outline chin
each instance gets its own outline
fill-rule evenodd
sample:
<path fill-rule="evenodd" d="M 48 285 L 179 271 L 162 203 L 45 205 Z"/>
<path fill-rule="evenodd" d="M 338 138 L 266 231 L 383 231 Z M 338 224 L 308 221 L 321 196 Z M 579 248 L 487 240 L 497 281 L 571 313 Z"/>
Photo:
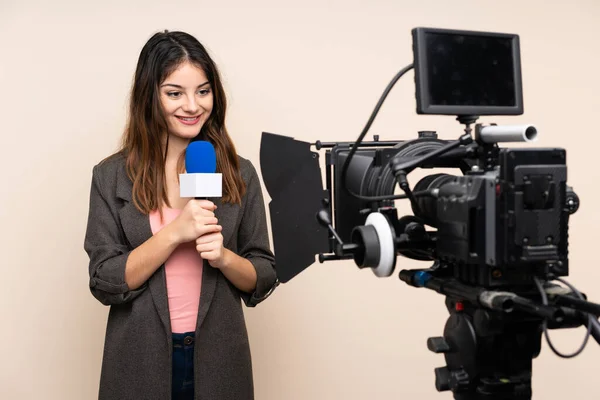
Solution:
<path fill-rule="evenodd" d="M 171 134 L 176 137 L 182 139 L 187 140 L 191 140 L 195 138 L 199 135 L 199 132 L 191 133 L 185 132 L 172 132 Z"/>
<path fill-rule="evenodd" d="M 194 129 L 172 129 L 170 130 L 170 134 L 178 138 L 189 140 L 193 139 L 198 136 L 201 130 L 201 126 L 197 128 L 195 126 Z"/>

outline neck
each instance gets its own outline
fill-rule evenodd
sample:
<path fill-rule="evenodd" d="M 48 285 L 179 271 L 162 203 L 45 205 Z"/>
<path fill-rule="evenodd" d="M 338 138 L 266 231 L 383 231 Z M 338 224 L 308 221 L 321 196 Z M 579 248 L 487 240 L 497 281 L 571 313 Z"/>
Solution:
<path fill-rule="evenodd" d="M 165 136 L 163 147 L 166 146 L 166 141 L 168 136 L 168 147 L 166 157 L 166 164 L 171 164 L 176 163 L 179 158 L 189 144 L 190 140 L 181 138 L 174 135 Z"/>

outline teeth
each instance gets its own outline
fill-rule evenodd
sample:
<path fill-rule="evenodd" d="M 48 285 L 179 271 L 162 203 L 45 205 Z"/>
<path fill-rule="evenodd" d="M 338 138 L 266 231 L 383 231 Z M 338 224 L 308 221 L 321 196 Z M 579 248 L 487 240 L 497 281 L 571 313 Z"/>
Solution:
<path fill-rule="evenodd" d="M 185 121 L 193 121 L 197 119 L 197 117 L 192 118 L 178 117 L 179 118 Z"/>

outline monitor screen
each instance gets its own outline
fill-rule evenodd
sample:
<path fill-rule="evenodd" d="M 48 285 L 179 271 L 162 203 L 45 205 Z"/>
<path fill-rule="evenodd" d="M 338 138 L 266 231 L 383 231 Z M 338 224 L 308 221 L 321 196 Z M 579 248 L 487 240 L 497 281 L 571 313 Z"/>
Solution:
<path fill-rule="evenodd" d="M 523 113 L 519 43 L 517 35 L 493 33 L 422 28 L 414 28 L 413 33 L 413 43 L 417 107 L 417 113 L 424 114 L 469 115 L 514 115 Z"/>

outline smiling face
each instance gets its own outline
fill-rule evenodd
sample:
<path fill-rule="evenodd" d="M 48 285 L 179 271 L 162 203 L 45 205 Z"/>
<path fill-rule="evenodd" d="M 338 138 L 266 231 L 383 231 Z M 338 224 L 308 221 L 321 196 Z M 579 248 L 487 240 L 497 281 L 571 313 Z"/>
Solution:
<path fill-rule="evenodd" d="M 184 62 L 164 80 L 160 87 L 160 98 L 165 118 L 168 124 L 169 134 L 184 139 L 190 140 L 198 135 L 202 127 L 209 117 L 213 107 L 213 92 L 205 73 L 202 69 L 188 62 Z"/>

